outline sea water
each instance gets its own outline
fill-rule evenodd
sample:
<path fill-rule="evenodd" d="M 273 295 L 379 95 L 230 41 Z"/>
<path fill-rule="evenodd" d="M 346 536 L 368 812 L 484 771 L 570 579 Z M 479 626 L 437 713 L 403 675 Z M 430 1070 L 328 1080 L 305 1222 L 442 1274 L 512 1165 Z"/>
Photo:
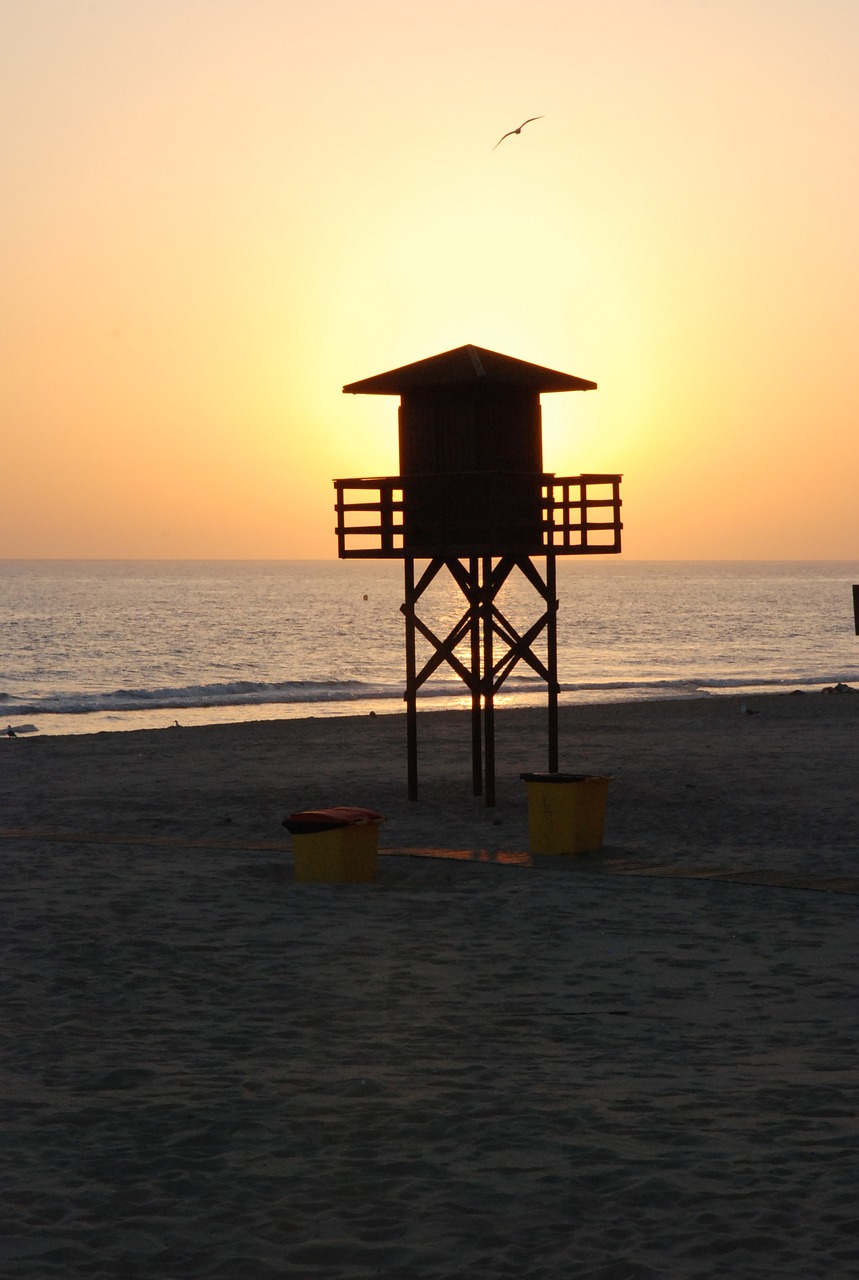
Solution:
<path fill-rule="evenodd" d="M 405 676 L 402 565 L 395 561 L 0 561 L 0 728 L 32 726 L 42 733 L 75 733 L 276 718 L 401 712 Z M 612 557 L 558 559 L 559 675 L 564 703 L 688 697 L 826 687 L 859 682 L 859 637 L 854 635 L 851 584 L 859 581 L 859 562 L 641 562 Z M 446 636 L 466 607 L 450 576 L 443 574 L 421 602 L 420 612 L 438 636 Z M 507 618 L 522 633 L 541 612 L 540 598 L 517 570 L 497 602 Z M 536 673 L 520 661 L 502 688 L 496 705 L 532 705 L 545 699 L 545 686 Z M 445 666 L 420 690 L 421 707 L 466 707 L 470 697 L 452 670 Z"/>

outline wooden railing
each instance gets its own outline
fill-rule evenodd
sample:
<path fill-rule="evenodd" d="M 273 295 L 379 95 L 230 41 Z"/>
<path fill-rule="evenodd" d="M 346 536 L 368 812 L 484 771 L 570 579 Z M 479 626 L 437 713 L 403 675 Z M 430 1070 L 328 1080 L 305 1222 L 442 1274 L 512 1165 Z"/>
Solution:
<path fill-rule="evenodd" d="M 575 477 L 546 477 L 543 484 L 544 546 L 559 555 L 582 554 L 615 554 L 621 551 L 621 520 L 620 475 L 585 474 Z"/>
<path fill-rule="evenodd" d="M 615 554 L 621 552 L 620 475 L 586 474 L 574 477 L 559 477 L 546 473 L 541 477 L 542 546 L 533 548 L 532 554 L 551 552 L 557 555 Z M 409 476 L 335 479 L 338 551 L 339 558 L 402 558 L 423 553 L 407 547 L 404 524 L 408 516 Z M 458 555 L 457 547 L 435 547 L 433 554 Z M 503 554 L 507 548 L 499 545 L 496 554 Z"/>
<path fill-rule="evenodd" d="M 339 558 L 402 558 L 405 554 L 403 547 L 403 486 L 401 477 L 335 480 L 338 551 Z M 346 491 L 356 491 L 358 498 Z M 371 515 L 378 518 L 374 521 L 370 520 Z"/>

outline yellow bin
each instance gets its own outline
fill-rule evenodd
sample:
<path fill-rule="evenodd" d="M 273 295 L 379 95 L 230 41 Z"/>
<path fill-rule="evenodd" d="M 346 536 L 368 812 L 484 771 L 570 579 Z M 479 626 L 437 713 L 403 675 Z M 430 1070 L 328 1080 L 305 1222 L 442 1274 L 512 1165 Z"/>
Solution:
<path fill-rule="evenodd" d="M 532 854 L 582 854 L 597 851 L 602 847 L 609 776 L 523 773 L 520 777 L 526 782 L 529 820 L 529 847 Z"/>
<path fill-rule="evenodd" d="M 328 809 L 296 813 L 283 821 L 291 833 L 295 881 L 302 883 L 371 883 L 376 881 L 378 854 L 378 833 L 382 816 L 370 810 L 335 807 Z"/>

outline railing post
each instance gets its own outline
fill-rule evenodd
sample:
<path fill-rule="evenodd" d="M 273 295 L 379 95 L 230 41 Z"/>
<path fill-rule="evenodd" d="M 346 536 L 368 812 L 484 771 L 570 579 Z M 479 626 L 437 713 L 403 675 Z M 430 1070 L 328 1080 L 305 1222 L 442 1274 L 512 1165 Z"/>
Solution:
<path fill-rule="evenodd" d="M 388 481 L 380 479 L 378 488 L 379 496 L 380 526 L 380 542 L 383 553 L 390 555 L 393 551 L 393 534 L 392 487 Z"/>
<path fill-rule="evenodd" d="M 344 517 L 343 506 L 343 483 L 335 479 L 334 484 L 336 495 L 336 513 L 337 517 L 336 534 L 338 542 L 338 558 L 344 558 L 345 542 Z"/>

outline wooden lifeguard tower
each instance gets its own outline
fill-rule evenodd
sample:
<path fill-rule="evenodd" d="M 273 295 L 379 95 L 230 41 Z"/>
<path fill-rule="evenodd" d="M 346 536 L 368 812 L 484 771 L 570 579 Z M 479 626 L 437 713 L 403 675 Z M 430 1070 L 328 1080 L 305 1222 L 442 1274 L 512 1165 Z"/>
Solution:
<path fill-rule="evenodd" d="M 495 804 L 495 751 L 494 696 L 521 660 L 546 682 L 548 693 L 548 770 L 558 772 L 558 718 L 556 556 L 614 554 L 621 552 L 620 475 L 589 474 L 562 478 L 543 470 L 540 393 L 595 390 L 594 382 L 469 345 L 345 386 L 344 393 L 399 396 L 399 476 L 335 480 L 339 558 L 402 558 L 405 567 L 406 689 L 409 799 L 417 799 L 417 690 L 446 662 L 471 692 L 473 790 Z M 445 638 L 436 635 L 416 611 L 425 590 L 446 569 L 461 591 L 467 608 Z M 522 635 L 498 608 L 498 595 L 514 570 L 519 570 L 542 600 L 541 613 Z M 417 634 L 430 645 L 430 657 L 417 668 Z M 534 652 L 534 641 L 546 631 L 545 662 Z M 542 575 L 535 559 L 546 560 Z M 428 562 L 418 576 L 416 562 Z"/>

